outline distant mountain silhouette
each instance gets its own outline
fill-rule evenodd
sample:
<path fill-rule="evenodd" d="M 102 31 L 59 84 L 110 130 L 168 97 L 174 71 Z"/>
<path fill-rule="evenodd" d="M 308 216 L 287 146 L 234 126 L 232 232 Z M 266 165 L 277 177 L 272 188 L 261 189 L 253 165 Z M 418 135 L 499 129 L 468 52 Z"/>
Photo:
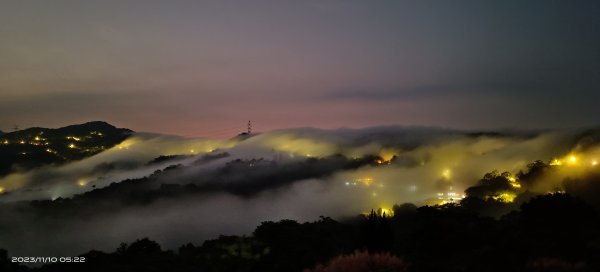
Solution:
<path fill-rule="evenodd" d="M 97 154 L 118 144 L 130 136 L 133 131 L 128 129 L 121 128 L 117 128 L 105 122 L 99 121 L 95 121 L 82 124 L 68 126 L 56 129 L 34 127 L 12 132 L 0 134 L 0 177 L 16 171 L 27 170 L 44 165 L 51 164 L 60 164 L 85 158 Z"/>
<path fill-rule="evenodd" d="M 242 132 L 235 136 L 230 139 L 230 140 L 234 140 L 241 141 L 248 139 L 255 136 L 259 135 L 261 133 L 252 133 L 250 134 L 246 132 Z"/>

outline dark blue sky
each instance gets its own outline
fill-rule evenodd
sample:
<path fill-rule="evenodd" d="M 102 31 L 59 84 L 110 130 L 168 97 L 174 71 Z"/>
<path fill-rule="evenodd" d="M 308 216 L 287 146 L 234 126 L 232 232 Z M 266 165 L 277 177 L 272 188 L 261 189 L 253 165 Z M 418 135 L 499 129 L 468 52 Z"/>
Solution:
<path fill-rule="evenodd" d="M 537 128 L 590 126 L 600 124 L 598 105 L 600 98 L 600 1 L 253 1 L 2 1 L 0 17 L 0 129 L 7 130 L 15 123 L 23 126 L 57 126 L 92 120 L 104 120 L 136 130 L 163 132 L 194 136 L 226 136 L 243 128 L 246 121 L 251 118 L 260 130 L 301 126 L 333 128 L 396 124 L 403 125 L 428 125 L 462 128 Z"/>

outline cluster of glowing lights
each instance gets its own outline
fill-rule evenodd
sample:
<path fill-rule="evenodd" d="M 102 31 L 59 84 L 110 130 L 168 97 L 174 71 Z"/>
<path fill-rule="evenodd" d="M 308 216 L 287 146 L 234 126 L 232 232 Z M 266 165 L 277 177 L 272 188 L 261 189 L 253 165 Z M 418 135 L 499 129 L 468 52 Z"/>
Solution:
<path fill-rule="evenodd" d="M 0 187 L 0 193 L 4 193 L 5 190 L 4 187 Z"/>
<path fill-rule="evenodd" d="M 394 216 L 394 212 L 393 209 L 387 208 L 383 206 L 371 211 L 375 213 L 375 215 L 376 215 L 380 217 L 392 217 Z M 368 216 L 372 213 L 370 212 L 364 212 L 363 215 Z"/>
<path fill-rule="evenodd" d="M 392 217 L 394 214 L 393 210 L 388 208 L 386 208 L 380 207 L 382 208 L 378 208 L 376 212 L 377 215 L 383 217 Z"/>
<path fill-rule="evenodd" d="M 521 184 L 519 183 L 515 177 L 511 176 L 509 177 L 508 178 L 509 182 L 512 187 L 517 189 L 521 188 Z"/>
<path fill-rule="evenodd" d="M 548 164 L 552 166 L 569 166 L 573 167 L 583 165 L 589 165 L 593 167 L 598 166 L 598 160 L 594 159 L 582 158 L 584 156 L 578 156 L 575 154 L 570 154 L 560 159 L 556 158 L 552 159 Z M 438 193 L 436 198 L 430 200 L 433 205 L 442 205 L 452 203 L 460 203 L 460 201 L 466 197 L 466 195 L 450 191 L 446 193 Z M 517 193 L 512 191 L 505 191 L 495 195 L 488 196 L 484 199 L 492 199 L 504 203 L 510 203 L 514 202 L 517 195 Z M 522 186 L 518 179 L 513 175 L 506 177 L 508 180 L 511 187 L 516 191 L 520 190 Z M 371 185 L 371 180 L 362 178 L 364 179 L 358 179 L 354 182 L 346 182 L 346 185 L 357 185 L 361 184 L 367 186 Z M 441 177 L 447 180 L 451 179 L 452 175 L 451 169 L 447 168 L 442 170 Z M 377 214 L 382 215 L 380 211 L 386 211 L 386 214 L 392 215 L 391 210 L 380 208 Z M 417 190 L 416 186 L 410 186 L 409 190 L 413 192 Z M 381 159 L 374 161 L 378 164 L 382 164 L 386 162 Z M 549 193 L 556 193 L 560 194 L 565 192 L 561 190 L 556 190 Z M 377 192 L 373 192 L 371 196 L 377 196 Z M 588 164 L 583 162 L 588 161 Z"/>
<path fill-rule="evenodd" d="M 19 139 L 16 143 L 23 145 L 27 144 L 39 146 L 40 145 L 49 145 L 49 141 L 48 143 L 45 138 L 41 138 L 40 136 L 35 136 L 35 137 L 31 139 L 28 141 L 24 139 Z M 0 141 L 1 144 L 5 145 L 9 145 L 10 143 L 11 142 L 7 139 L 4 139 Z"/>
<path fill-rule="evenodd" d="M 380 190 L 385 187 L 383 183 L 375 183 L 375 182 L 374 178 L 370 177 L 365 177 L 363 178 L 359 178 L 352 181 L 346 181 L 345 184 L 346 186 L 350 186 L 354 187 L 361 186 L 373 188 L 373 189 L 368 191 L 370 191 L 370 196 L 373 197 L 379 197 L 379 193 L 378 190 Z"/>
<path fill-rule="evenodd" d="M 455 203 L 459 202 L 466 197 L 464 194 L 460 194 L 452 191 L 450 191 L 446 193 L 439 192 L 441 193 L 437 193 L 437 200 L 439 200 L 438 204 L 436 205 L 441 205 L 449 203 Z"/>
<path fill-rule="evenodd" d="M 76 148 L 76 145 L 72 143 L 71 142 L 68 146 L 68 148 L 72 149 Z"/>
<path fill-rule="evenodd" d="M 509 203 L 513 202 L 516 197 L 516 195 L 512 193 L 506 192 L 498 195 L 492 196 L 491 197 L 492 199 L 505 203 Z"/>
<path fill-rule="evenodd" d="M 550 161 L 548 165 L 555 166 L 563 166 L 561 165 L 575 166 L 582 165 L 581 161 L 584 161 L 577 156 L 573 154 L 566 156 L 565 158 L 561 160 L 556 158 Z M 592 159 L 588 162 L 590 166 L 596 166 L 598 165 L 598 161 L 596 159 Z"/>
<path fill-rule="evenodd" d="M 71 140 L 77 141 L 81 141 L 81 138 L 73 136 L 66 136 L 66 139 Z"/>
<path fill-rule="evenodd" d="M 353 186 L 361 185 L 366 186 L 370 186 L 374 183 L 374 179 L 370 177 L 363 177 L 365 178 L 361 178 L 355 179 L 356 180 L 350 182 L 350 181 L 345 182 L 345 185 L 348 186 L 352 185 Z M 380 187 L 383 187 L 383 184 L 380 184 Z"/>
<path fill-rule="evenodd" d="M 550 161 L 549 165 L 554 166 L 558 166 L 562 165 L 562 162 L 561 161 L 557 159 L 552 159 L 554 160 Z"/>

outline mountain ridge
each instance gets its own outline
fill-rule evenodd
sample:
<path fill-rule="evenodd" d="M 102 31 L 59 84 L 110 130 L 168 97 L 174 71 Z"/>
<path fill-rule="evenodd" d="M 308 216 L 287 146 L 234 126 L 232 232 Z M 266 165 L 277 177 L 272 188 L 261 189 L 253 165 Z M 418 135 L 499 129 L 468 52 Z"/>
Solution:
<path fill-rule="evenodd" d="M 104 121 L 93 121 L 80 124 L 76 124 L 58 128 L 51 128 L 33 127 L 8 133 L 0 134 L 0 177 L 7 175 L 14 172 L 23 171 L 50 164 L 60 164 L 78 160 L 92 156 L 112 147 L 120 143 L 131 135 L 134 131 L 124 128 L 118 128 Z"/>

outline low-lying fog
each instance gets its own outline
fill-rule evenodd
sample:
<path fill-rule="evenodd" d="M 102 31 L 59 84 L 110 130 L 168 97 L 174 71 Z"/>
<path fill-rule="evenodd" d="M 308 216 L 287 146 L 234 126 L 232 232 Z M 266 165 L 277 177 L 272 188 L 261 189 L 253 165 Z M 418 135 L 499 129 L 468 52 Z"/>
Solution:
<path fill-rule="evenodd" d="M 557 190 L 565 177 L 575 178 L 594 168 L 600 158 L 600 148 L 581 130 L 534 132 L 515 132 L 479 134 L 432 128 L 379 127 L 381 128 L 328 130 L 308 129 L 291 129 L 258 134 L 246 139 L 240 137 L 228 140 L 193 139 L 153 134 L 135 134 L 118 146 L 87 159 L 61 166 L 48 166 L 22 173 L 15 173 L 0 179 L 0 186 L 5 191 L 0 197 L 0 248 L 7 248 L 12 256 L 46 256 L 77 255 L 93 249 L 112 251 L 122 242 L 129 242 L 146 236 L 169 248 L 175 248 L 187 242 L 199 243 L 222 234 L 249 234 L 261 221 L 287 219 L 314 221 L 321 215 L 341 219 L 379 208 L 391 209 L 392 205 L 410 202 L 420 205 L 437 204 L 440 200 L 453 201 L 460 199 L 466 188 L 475 184 L 484 174 L 495 170 L 516 173 L 535 160 L 560 162 L 566 166 L 560 173 L 526 189 L 541 193 Z M 54 216 L 51 209 L 41 212 L 22 208 L 24 201 L 66 198 L 92 190 L 101 190 L 114 182 L 145 177 L 174 164 L 182 164 L 179 168 L 156 176 L 151 184 L 193 184 L 211 189 L 201 193 L 159 198 L 144 204 L 126 205 L 116 204 L 107 213 L 98 206 L 98 214 L 93 216 Z M 162 155 L 186 155 L 162 161 L 149 162 Z M 370 163 L 351 163 L 369 156 L 378 156 Z M 140 190 L 155 188 L 145 184 Z"/>

